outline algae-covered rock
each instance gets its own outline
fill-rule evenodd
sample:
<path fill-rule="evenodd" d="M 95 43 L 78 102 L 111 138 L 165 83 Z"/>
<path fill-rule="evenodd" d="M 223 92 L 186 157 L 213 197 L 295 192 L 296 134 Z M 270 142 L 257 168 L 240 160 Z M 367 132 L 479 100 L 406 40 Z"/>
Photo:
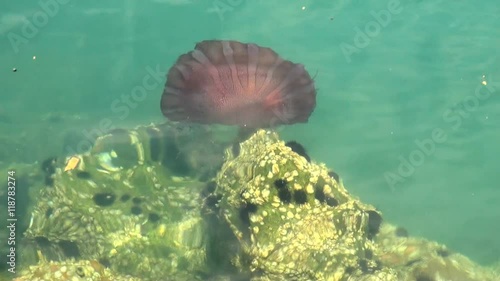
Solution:
<path fill-rule="evenodd" d="M 154 230 L 143 234 L 138 224 L 133 227 L 109 235 L 108 240 L 111 245 L 105 248 L 110 249 L 106 254 L 106 260 L 111 264 L 113 269 L 121 273 L 140 276 L 145 280 L 202 280 L 209 270 L 206 265 L 206 253 L 207 237 L 205 232 L 206 224 L 198 217 L 193 216 L 191 220 L 187 218 L 177 223 L 161 224 Z"/>
<path fill-rule="evenodd" d="M 373 259 L 374 244 L 372 239 L 377 233 L 381 220 L 381 214 L 371 206 L 362 203 L 348 193 L 341 183 L 330 176 L 325 166 L 309 162 L 279 140 L 276 134 L 261 130 L 242 144 L 236 156 L 233 149 L 227 151 L 227 158 L 217 178 L 217 188 L 216 193 L 220 194 L 220 213 L 241 243 L 242 252 L 237 254 L 235 260 L 240 267 L 249 269 L 255 276 L 255 280 L 346 280 L 350 276 L 358 278 L 348 280 L 376 280 L 362 277 L 368 274 L 382 280 L 397 280 L 396 274 Z"/>
<path fill-rule="evenodd" d="M 61 280 L 82 281 L 140 281 L 141 279 L 129 276 L 117 274 L 106 268 L 98 262 L 94 260 L 80 260 L 78 261 L 69 259 L 62 262 L 42 261 L 35 265 L 31 266 L 22 272 L 20 276 L 14 279 L 14 281 L 63 281 Z"/>
<path fill-rule="evenodd" d="M 215 141 L 202 131 L 183 132 L 171 124 L 141 126 L 132 130 L 115 130 L 99 138 L 89 152 L 61 159 L 51 158 L 44 161 L 30 179 L 37 188 L 36 204 L 25 209 L 30 213 L 29 226 L 22 240 L 21 255 L 32 262 L 40 252 L 46 258 L 31 263 L 17 280 L 116 280 L 187 281 L 206 280 L 219 281 L 242 280 L 261 281 L 300 280 L 335 281 L 433 281 L 444 280 L 497 281 L 498 274 L 477 265 L 460 255 L 435 242 L 409 237 L 408 232 L 382 222 L 382 214 L 372 206 L 362 202 L 347 191 L 339 177 L 325 166 L 311 161 L 299 144 L 285 144 L 275 133 L 259 130 L 246 141 L 229 146 L 224 142 Z M 69 279 L 58 279 L 63 273 Z M 224 156 L 221 147 L 227 147 Z"/>
<path fill-rule="evenodd" d="M 206 234 L 204 222 L 201 218 L 201 204 L 200 193 L 205 184 L 195 179 L 196 171 L 192 171 L 192 162 L 188 162 L 185 173 L 174 173 L 168 163 L 175 162 L 176 157 L 188 157 L 188 153 L 181 153 L 171 136 L 167 138 L 160 138 L 166 127 L 145 126 L 132 130 L 117 130 L 99 138 L 92 149 L 83 155 L 75 155 L 67 158 L 64 164 L 54 162 L 53 172 L 46 188 L 42 190 L 32 214 L 30 226 L 26 232 L 26 237 L 33 240 L 50 260 L 63 260 L 67 258 L 79 258 L 97 260 L 119 272 L 142 277 L 146 280 L 161 280 L 168 275 L 170 280 L 198 280 L 198 275 L 206 270 Z"/>
<path fill-rule="evenodd" d="M 0 272 L 9 268 L 14 264 L 17 268 L 37 261 L 30 253 L 32 253 L 23 238 L 22 234 L 28 228 L 30 221 L 30 215 L 39 193 L 43 188 L 44 174 L 39 163 L 27 164 L 20 164 L 16 163 L 10 165 L 4 169 L 0 169 L 0 173 L 5 176 L 0 182 L 4 188 L 0 188 L 0 210 L 0 219 L 5 222 L 10 222 L 0 230 L 0 241 L 4 241 L 0 246 Z M 15 253 L 15 263 L 10 262 L 12 253 Z M 13 228 L 7 227 L 11 223 L 15 224 Z M 16 251 L 11 251 L 13 246 Z M 2 279 L 0 274 L 0 281 Z"/>
<path fill-rule="evenodd" d="M 405 273 L 405 281 L 434 280 L 486 281 L 495 281 L 500 280 L 500 275 L 496 273 L 491 269 L 479 266 L 466 257 L 449 249 L 445 246 L 434 241 L 429 241 L 425 239 L 409 236 L 407 232 L 397 227 L 386 224 L 381 229 L 380 233 L 376 238 L 376 242 L 379 246 L 374 253 L 385 266 L 393 268 Z"/>

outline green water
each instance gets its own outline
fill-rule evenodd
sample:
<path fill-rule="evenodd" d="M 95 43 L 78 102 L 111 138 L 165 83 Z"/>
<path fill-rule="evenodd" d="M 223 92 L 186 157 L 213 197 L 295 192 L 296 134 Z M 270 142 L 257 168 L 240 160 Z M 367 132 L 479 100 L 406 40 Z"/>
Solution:
<path fill-rule="evenodd" d="M 0 4 L 0 164 L 4 167 L 12 163 L 32 163 L 53 155 L 69 154 L 86 146 L 77 147 L 86 134 L 96 135 L 112 127 L 130 127 L 164 120 L 158 107 L 165 73 L 179 55 L 192 49 L 195 43 L 207 39 L 232 39 L 271 47 L 284 57 L 303 64 L 315 78 L 318 87 L 317 106 L 308 124 L 278 128 L 284 139 L 298 141 L 304 145 L 313 159 L 325 163 L 338 172 L 351 192 L 380 208 L 386 220 L 405 227 L 412 234 L 441 242 L 485 265 L 500 259 L 500 186 L 498 182 L 500 127 L 500 7 L 496 1 L 335 1 L 165 0 L 83 1 L 60 1 L 47 11 L 37 1 L 5 1 Z M 138 99 L 130 98 L 131 91 L 148 75 L 156 77 L 154 86 Z"/>

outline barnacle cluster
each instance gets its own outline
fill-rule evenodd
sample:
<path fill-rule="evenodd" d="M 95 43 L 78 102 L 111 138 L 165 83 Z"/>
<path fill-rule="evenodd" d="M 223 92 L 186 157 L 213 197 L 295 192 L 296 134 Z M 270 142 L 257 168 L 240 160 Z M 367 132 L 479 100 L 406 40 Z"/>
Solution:
<path fill-rule="evenodd" d="M 398 280 L 396 275 L 392 270 L 385 268 L 373 258 L 374 245 L 372 238 L 377 234 L 381 221 L 381 215 L 374 207 L 364 204 L 349 194 L 340 182 L 331 177 L 326 167 L 309 162 L 279 140 L 276 134 L 260 130 L 247 141 L 242 143 L 237 155 L 228 150 L 227 159 L 218 176 L 216 193 L 221 195 L 220 212 L 242 245 L 242 250 L 236 258 L 237 264 L 261 275 L 261 280 L 343 280 L 348 276 L 376 275 L 383 280 Z"/>
<path fill-rule="evenodd" d="M 34 248 L 44 259 L 24 259 L 23 271 L 16 281 L 33 280 L 172 280 L 176 281 L 227 280 L 277 281 L 281 280 L 356 281 L 388 280 L 419 281 L 457 280 L 488 281 L 500 280 L 498 275 L 471 262 L 465 257 L 437 243 L 410 237 L 406 231 L 382 221 L 381 212 L 350 194 L 336 173 L 311 160 L 299 143 L 281 141 L 276 133 L 260 130 L 245 141 L 230 144 L 214 140 L 205 132 L 194 129 L 184 132 L 170 122 L 162 125 L 141 126 L 131 130 L 115 130 L 99 138 L 90 151 L 61 160 L 52 158 L 42 163 L 42 175 L 38 179 L 43 188 L 35 196 L 34 205 L 29 207 L 30 220 L 22 242 L 28 255 Z"/>
<path fill-rule="evenodd" d="M 436 281 L 441 280 L 472 280 L 476 281 L 484 280 L 493 281 L 500 280 L 500 271 L 489 268 L 484 268 L 474 263 L 466 257 L 449 249 L 446 246 L 436 242 L 410 236 L 404 228 L 398 227 L 388 224 L 384 224 L 376 238 L 376 242 L 379 246 L 374 253 L 383 265 L 396 269 L 403 273 L 405 278 L 400 280 L 432 280 Z"/>
<path fill-rule="evenodd" d="M 51 169 L 51 180 L 47 188 L 43 189 L 31 214 L 31 222 L 24 236 L 35 241 L 40 249 L 52 260 L 62 260 L 66 258 L 89 259 L 97 260 L 116 271 L 137 276 L 148 276 L 149 280 L 160 280 L 166 275 L 175 280 L 181 276 L 195 281 L 198 274 L 204 270 L 206 250 L 204 223 L 200 216 L 201 210 L 199 195 L 204 185 L 196 177 L 194 171 L 191 177 L 171 171 L 167 162 L 179 158 L 189 159 L 176 149 L 176 144 L 172 138 L 161 138 L 161 133 L 170 127 L 147 126 L 128 131 L 118 130 L 99 138 L 94 146 L 89 152 L 69 158 L 66 165 Z M 190 173 L 189 168 L 185 173 Z"/>
<path fill-rule="evenodd" d="M 36 265 L 30 267 L 23 276 L 14 279 L 14 281 L 36 281 L 59 280 L 72 280 L 77 281 L 81 280 L 92 281 L 140 281 L 141 279 L 125 275 L 114 274 L 112 271 L 106 268 L 98 262 L 94 260 L 77 260 L 69 259 L 61 262 L 47 261 L 42 261 Z"/>

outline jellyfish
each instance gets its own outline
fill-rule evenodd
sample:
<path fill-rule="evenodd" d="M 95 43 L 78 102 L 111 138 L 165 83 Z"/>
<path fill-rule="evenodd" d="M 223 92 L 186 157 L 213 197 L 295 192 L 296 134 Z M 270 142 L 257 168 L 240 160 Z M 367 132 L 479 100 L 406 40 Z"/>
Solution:
<path fill-rule="evenodd" d="M 168 72 L 166 84 L 161 99 L 161 109 L 164 116 L 171 120 L 191 123 L 233 125 L 243 128 L 270 128 L 282 125 L 307 122 L 316 105 L 316 92 L 314 81 L 305 69 L 304 65 L 283 59 L 276 52 L 269 48 L 250 43 L 243 43 L 235 41 L 209 40 L 198 43 L 193 50 L 180 56 Z"/>

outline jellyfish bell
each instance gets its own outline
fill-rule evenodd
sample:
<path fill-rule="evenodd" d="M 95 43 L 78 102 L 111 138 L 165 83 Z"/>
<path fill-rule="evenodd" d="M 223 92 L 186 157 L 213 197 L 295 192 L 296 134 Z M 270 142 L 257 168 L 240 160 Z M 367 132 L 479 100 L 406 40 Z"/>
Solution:
<path fill-rule="evenodd" d="M 161 100 L 161 108 L 163 115 L 173 121 L 179 121 L 195 123 L 233 125 L 250 128 L 268 128 L 285 124 L 306 123 L 314 109 L 316 104 L 316 91 L 313 80 L 302 64 L 298 64 L 281 58 L 278 54 L 271 49 L 253 44 L 233 41 L 210 40 L 201 42 L 196 45 L 194 50 L 180 56 L 167 74 L 167 80 Z"/>

